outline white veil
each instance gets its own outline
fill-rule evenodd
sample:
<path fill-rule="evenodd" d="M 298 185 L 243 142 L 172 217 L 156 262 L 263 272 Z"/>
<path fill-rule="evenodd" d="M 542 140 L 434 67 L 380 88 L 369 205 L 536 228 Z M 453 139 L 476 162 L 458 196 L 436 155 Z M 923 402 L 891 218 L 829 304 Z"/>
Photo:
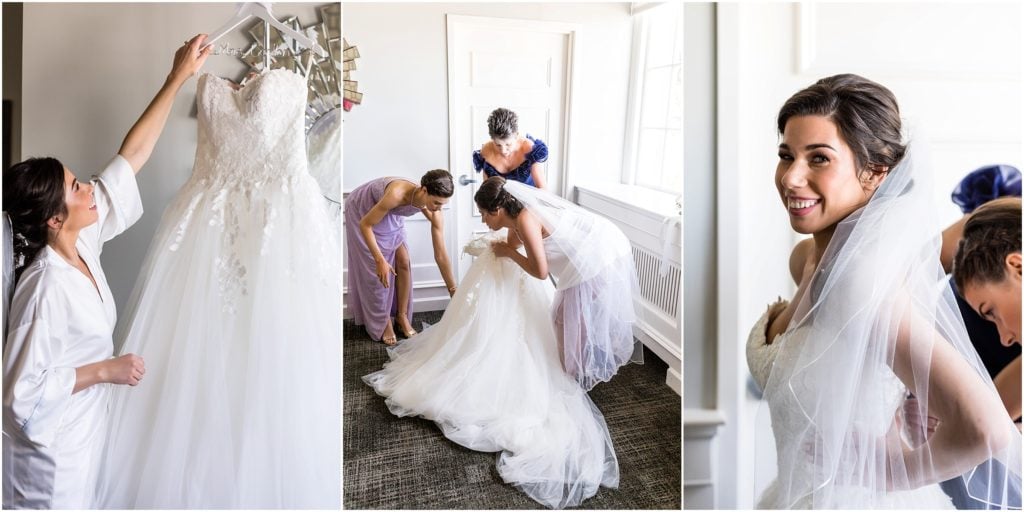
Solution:
<path fill-rule="evenodd" d="M 774 431 L 757 432 L 757 444 L 776 442 L 778 471 L 772 491 L 774 506 L 808 508 L 892 508 L 894 494 L 959 477 L 971 498 L 997 508 L 1020 508 L 1021 437 L 1004 408 L 967 334 L 956 303 L 939 262 L 940 230 L 931 205 L 930 166 L 923 144 L 915 141 L 864 207 L 840 222 L 786 332 L 776 340 L 778 353 L 764 391 Z M 920 426 L 928 416 L 951 418 L 950 412 L 979 419 L 979 436 L 953 430 L 940 422 L 930 436 Z M 953 386 L 972 397 L 962 403 L 943 403 L 937 396 L 948 397 Z"/>
<path fill-rule="evenodd" d="M 638 317 L 640 294 L 630 242 L 621 230 L 610 221 L 554 194 L 515 181 L 505 181 L 504 188 L 540 221 L 549 235 L 544 241 L 549 270 L 556 282 L 555 310 L 562 312 L 561 318 L 567 319 L 562 326 L 556 325 L 564 344 L 562 348 L 564 365 L 583 387 L 589 390 L 598 383 L 610 380 L 620 367 L 629 362 L 642 362 L 642 350 L 634 340 L 632 328 Z M 559 323 L 559 315 L 555 315 L 555 323 Z"/>

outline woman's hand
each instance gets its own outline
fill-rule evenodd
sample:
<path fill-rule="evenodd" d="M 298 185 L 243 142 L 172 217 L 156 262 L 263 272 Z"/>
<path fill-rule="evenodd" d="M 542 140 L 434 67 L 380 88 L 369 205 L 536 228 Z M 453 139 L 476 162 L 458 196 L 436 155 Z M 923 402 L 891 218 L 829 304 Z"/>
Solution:
<path fill-rule="evenodd" d="M 149 159 L 166 123 L 176 95 L 184 82 L 198 71 L 212 50 L 212 46 L 201 52 L 199 48 L 206 38 L 206 34 L 199 34 L 188 41 L 175 53 L 173 66 L 165 82 L 149 105 L 127 134 L 118 152 L 130 165 L 137 174 Z"/>
<path fill-rule="evenodd" d="M 492 242 L 492 249 L 496 257 L 511 257 L 512 254 L 516 252 L 516 249 L 510 244 L 506 242 L 498 241 Z"/>
<path fill-rule="evenodd" d="M 921 410 L 919 402 L 917 398 L 912 397 L 905 400 L 902 409 L 903 415 L 905 422 L 901 422 L 900 426 L 905 427 L 913 449 L 925 443 L 934 434 L 939 422 L 937 418 L 930 416 L 922 418 Z"/>
<path fill-rule="evenodd" d="M 145 373 L 145 367 L 143 358 L 134 354 L 127 354 L 122 356 L 106 361 L 103 378 L 104 381 L 113 384 L 134 386 L 138 384 Z"/>
<path fill-rule="evenodd" d="M 376 275 L 384 288 L 389 288 L 389 275 L 397 275 L 397 274 L 393 267 L 384 259 L 378 259 L 376 262 Z"/>
<path fill-rule="evenodd" d="M 453 297 L 457 290 L 457 286 L 451 286 L 447 288 L 447 289 L 449 293 L 450 297 Z"/>
<path fill-rule="evenodd" d="M 211 53 L 213 49 L 212 45 L 200 51 L 200 49 L 205 41 L 207 36 L 206 34 L 198 34 L 188 41 L 175 52 L 172 68 L 168 76 L 169 80 L 179 85 L 196 74 L 207 58 Z"/>

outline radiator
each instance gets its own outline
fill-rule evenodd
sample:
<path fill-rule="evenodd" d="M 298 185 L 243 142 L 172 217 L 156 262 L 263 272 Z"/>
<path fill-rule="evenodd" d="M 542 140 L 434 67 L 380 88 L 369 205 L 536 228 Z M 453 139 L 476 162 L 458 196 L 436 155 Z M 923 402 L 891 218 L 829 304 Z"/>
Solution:
<path fill-rule="evenodd" d="M 681 296 L 681 267 L 674 263 L 667 263 L 667 274 L 661 275 L 662 258 L 648 250 L 633 243 L 632 252 L 636 268 L 641 297 L 648 306 L 655 309 L 661 314 L 671 318 L 678 322 L 681 311 L 679 304 Z"/>

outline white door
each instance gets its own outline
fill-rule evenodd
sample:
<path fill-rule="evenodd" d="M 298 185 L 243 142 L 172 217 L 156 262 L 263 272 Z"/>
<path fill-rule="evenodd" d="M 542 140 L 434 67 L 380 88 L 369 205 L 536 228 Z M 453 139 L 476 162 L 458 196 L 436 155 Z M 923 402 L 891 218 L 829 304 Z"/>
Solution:
<path fill-rule="evenodd" d="M 791 297 L 795 288 L 787 271 L 790 249 L 797 239 L 778 200 L 773 183 L 778 141 L 774 120 L 787 97 L 820 78 L 839 73 L 856 73 L 885 85 L 894 92 L 908 126 L 926 130 L 932 145 L 934 198 L 939 206 L 935 218 L 950 223 L 961 215 L 949 198 L 954 186 L 968 171 L 992 163 L 1024 164 L 1021 142 L 1021 5 L 1017 3 L 718 3 L 718 211 L 719 297 L 718 408 L 727 418 L 718 445 L 717 508 L 752 508 L 755 495 L 754 472 L 767 475 L 775 469 L 774 449 L 753 445 L 754 430 L 770 428 L 766 415 L 757 412 L 757 402 L 747 391 L 747 371 L 743 347 L 750 328 L 775 296 Z"/>
<path fill-rule="evenodd" d="M 473 237 L 489 230 L 481 221 L 473 199 L 479 183 L 478 173 L 473 168 L 472 153 L 489 140 L 487 118 L 494 108 L 505 107 L 518 114 L 520 132 L 543 140 L 549 146 L 549 158 L 545 165 L 548 189 L 561 194 L 567 149 L 568 90 L 571 82 L 571 52 L 575 26 L 563 23 L 448 15 L 447 21 L 450 152 L 450 170 L 456 181 L 453 211 L 457 225 L 456 252 Z M 461 258 L 461 251 L 456 259 L 456 267 L 460 280 L 468 267 L 469 258 Z"/>

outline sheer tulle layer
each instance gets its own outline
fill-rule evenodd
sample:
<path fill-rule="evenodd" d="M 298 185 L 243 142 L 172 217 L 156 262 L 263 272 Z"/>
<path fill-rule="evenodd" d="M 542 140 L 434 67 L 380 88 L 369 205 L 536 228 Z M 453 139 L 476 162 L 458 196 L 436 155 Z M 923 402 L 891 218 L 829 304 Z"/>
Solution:
<path fill-rule="evenodd" d="M 861 509 L 865 508 L 903 510 L 907 509 L 930 510 L 954 509 L 951 499 L 936 485 L 908 491 L 877 493 L 863 487 L 855 486 L 836 486 L 832 491 L 834 495 L 834 508 L 845 509 Z M 778 481 L 767 488 L 757 504 L 757 509 L 814 509 L 813 500 L 809 495 L 796 503 L 786 503 L 782 497 L 786 494 L 777 488 Z"/>
<path fill-rule="evenodd" d="M 561 369 L 556 339 L 550 320 L 551 288 L 547 282 L 531 278 L 509 259 L 497 259 L 488 251 L 474 263 L 439 323 L 388 351 L 391 359 L 382 370 L 363 377 L 365 382 L 386 398 L 387 407 L 397 416 L 420 416 L 435 421 L 449 440 L 478 451 L 501 451 L 496 465 L 501 477 L 547 507 L 558 508 L 577 505 L 597 492 L 598 486 L 617 487 L 618 465 L 604 419 L 585 392 Z"/>
<path fill-rule="evenodd" d="M 308 175 L 212 189 L 202 180 L 192 179 L 166 211 L 127 311 L 116 340 L 124 340 L 119 352 L 143 355 L 148 372 L 136 388 L 117 387 L 112 398 L 110 431 L 100 486 L 100 506 L 110 508 L 337 508 L 340 504 L 340 299 L 337 243 L 315 182 Z"/>
<path fill-rule="evenodd" d="M 633 301 L 629 299 L 615 300 L 610 298 L 630 297 L 634 291 L 635 281 L 632 255 L 627 253 L 619 258 L 598 275 L 573 287 L 556 292 L 552 316 L 561 341 L 562 353 L 565 369 L 588 391 L 599 383 L 609 381 L 617 372 L 620 367 L 629 362 L 642 363 L 642 352 L 635 351 L 636 342 L 633 337 L 633 325 L 636 321 Z"/>

